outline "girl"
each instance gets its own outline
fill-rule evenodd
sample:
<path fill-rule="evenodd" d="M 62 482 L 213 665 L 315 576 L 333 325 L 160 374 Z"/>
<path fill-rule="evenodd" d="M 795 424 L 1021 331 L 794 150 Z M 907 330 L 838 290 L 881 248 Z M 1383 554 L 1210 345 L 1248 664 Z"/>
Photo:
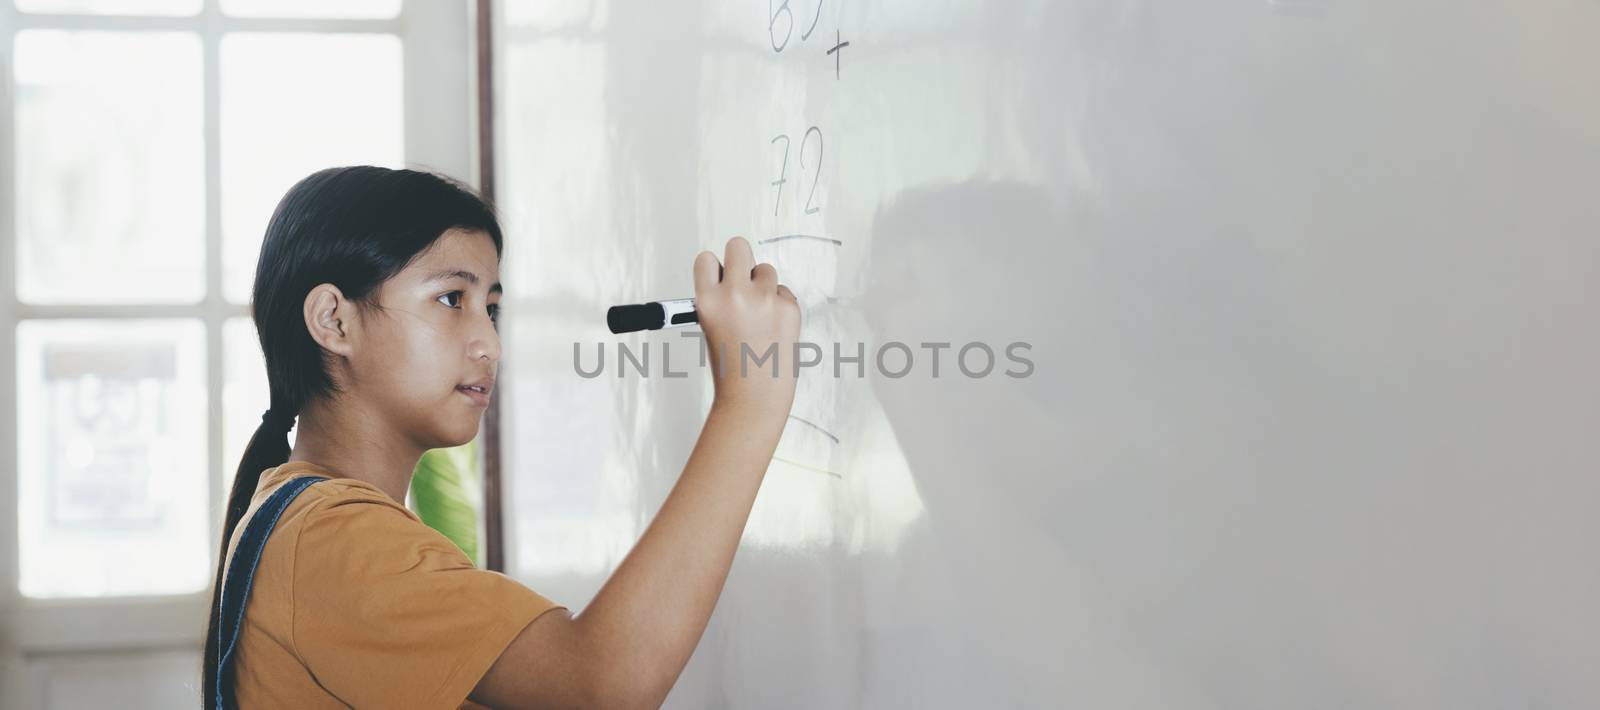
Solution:
<path fill-rule="evenodd" d="M 699 640 L 729 569 L 747 517 L 794 397 L 794 364 L 780 360 L 783 376 L 741 377 L 722 353 L 794 352 L 800 306 L 769 263 L 756 264 L 747 240 L 729 239 L 722 263 L 708 250 L 693 260 L 696 306 L 712 369 L 714 403 L 679 480 L 640 540 L 584 610 L 576 615 L 502 574 L 477 569 L 454 545 L 403 506 L 412 471 L 424 450 L 463 444 L 476 435 L 502 353 L 496 327 L 502 235 L 490 207 L 466 189 L 429 173 L 364 166 L 323 170 L 292 186 L 269 221 L 255 277 L 252 310 L 268 372 L 271 405 L 242 457 L 228 502 L 205 655 L 204 704 L 211 707 L 655 707 L 662 702 Z M 291 451 L 286 434 L 297 420 L 300 429 Z"/>

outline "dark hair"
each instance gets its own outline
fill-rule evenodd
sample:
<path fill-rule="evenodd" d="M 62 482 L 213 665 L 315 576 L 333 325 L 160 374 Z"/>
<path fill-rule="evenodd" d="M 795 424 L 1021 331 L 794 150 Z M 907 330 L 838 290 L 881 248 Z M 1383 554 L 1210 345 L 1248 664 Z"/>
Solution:
<path fill-rule="evenodd" d="M 265 232 L 252 290 L 252 315 L 264 357 L 270 389 L 270 407 L 250 441 L 239 464 L 227 502 L 206 641 L 202 680 L 203 704 L 209 709 L 217 684 L 220 593 L 230 538 L 252 499 L 263 470 L 286 463 L 290 450 L 286 436 L 299 412 L 308 402 L 335 394 L 338 388 L 330 375 L 325 351 L 312 339 L 303 318 L 303 301 L 313 287 L 329 282 L 360 307 L 372 307 L 380 285 L 406 267 L 452 227 L 488 233 L 499 254 L 503 247 L 502 235 L 491 206 L 467 188 L 447 178 L 425 172 L 356 166 L 325 169 L 306 177 L 289 189 L 274 211 Z"/>

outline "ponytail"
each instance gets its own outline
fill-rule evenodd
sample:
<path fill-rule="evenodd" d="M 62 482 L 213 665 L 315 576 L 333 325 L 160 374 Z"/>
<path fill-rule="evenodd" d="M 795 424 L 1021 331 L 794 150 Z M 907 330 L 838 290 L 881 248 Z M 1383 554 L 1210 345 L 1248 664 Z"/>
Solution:
<path fill-rule="evenodd" d="M 263 471 L 287 462 L 290 452 L 287 435 L 294 423 L 294 415 L 272 408 L 263 413 L 262 421 L 247 446 L 235 475 L 225 510 L 225 516 L 206 634 L 202 680 L 204 702 L 209 706 L 210 700 L 216 696 L 219 658 L 222 651 L 219 647 L 221 594 L 230 540 L 238 524 L 248 509 Z"/>

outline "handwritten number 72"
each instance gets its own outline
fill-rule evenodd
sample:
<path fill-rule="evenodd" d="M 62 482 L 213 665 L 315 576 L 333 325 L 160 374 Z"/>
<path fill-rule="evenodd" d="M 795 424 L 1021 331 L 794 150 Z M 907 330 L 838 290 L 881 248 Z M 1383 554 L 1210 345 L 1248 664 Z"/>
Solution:
<path fill-rule="evenodd" d="M 799 165 L 803 173 L 806 167 L 805 155 L 807 147 L 815 135 L 816 157 L 812 184 L 808 192 L 803 212 L 808 215 L 820 212 L 820 205 L 813 205 L 817 185 L 820 180 L 821 168 L 824 146 L 823 136 L 819 127 L 811 126 L 804 135 L 799 150 Z M 788 180 L 786 175 L 789 152 L 791 141 L 787 134 L 779 134 L 768 143 L 775 145 L 781 140 L 784 146 L 781 159 L 779 175 L 770 184 L 776 188 L 774 199 L 774 215 L 778 215 L 783 187 Z"/>

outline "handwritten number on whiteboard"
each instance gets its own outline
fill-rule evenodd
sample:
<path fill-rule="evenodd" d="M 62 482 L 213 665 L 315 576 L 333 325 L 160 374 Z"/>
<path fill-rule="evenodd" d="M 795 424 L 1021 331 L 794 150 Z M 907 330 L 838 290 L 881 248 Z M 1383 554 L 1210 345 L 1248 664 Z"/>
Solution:
<path fill-rule="evenodd" d="M 805 214 L 814 214 L 820 211 L 820 206 L 812 206 L 815 191 L 820 178 L 823 153 L 823 137 L 819 127 L 814 126 L 809 128 L 803 138 L 799 154 L 800 167 L 803 171 L 805 167 L 804 158 L 805 146 L 814 132 L 817 137 L 817 149 L 816 172 L 806 203 Z"/>
<path fill-rule="evenodd" d="M 818 24 L 822 10 L 823 0 L 817 0 L 816 12 L 810 25 L 806 31 L 801 36 L 802 41 L 808 40 Z"/>
<path fill-rule="evenodd" d="M 787 135 L 780 135 L 772 138 L 771 144 L 776 144 L 779 140 L 783 141 L 785 146 L 778 179 L 772 181 L 771 185 L 777 188 L 774 203 L 774 216 L 778 214 L 779 203 L 781 199 L 782 186 L 786 181 L 786 175 L 787 159 L 789 148 L 790 140 Z"/>
<path fill-rule="evenodd" d="M 821 175 L 821 166 L 824 150 L 823 134 L 819 127 L 811 126 L 804 135 L 799 151 L 799 166 L 803 174 L 806 166 L 804 157 L 806 148 L 815 134 L 817 143 L 814 177 L 804 208 L 804 213 L 809 215 L 820 212 L 820 205 L 813 205 L 815 194 Z M 780 210 L 783 185 L 787 182 L 787 160 L 791 144 L 790 136 L 781 133 L 768 143 L 775 146 L 781 140 L 784 145 L 778 178 L 769 183 L 776 188 L 774 200 L 774 215 L 777 216 Z"/>
<path fill-rule="evenodd" d="M 790 0 L 782 0 L 774 7 L 774 0 L 769 0 L 769 37 L 775 52 L 782 52 L 787 45 L 794 28 L 794 19 L 793 14 L 789 7 Z M 781 43 L 776 35 L 775 30 L 780 15 L 785 17 L 786 29 Z"/>

